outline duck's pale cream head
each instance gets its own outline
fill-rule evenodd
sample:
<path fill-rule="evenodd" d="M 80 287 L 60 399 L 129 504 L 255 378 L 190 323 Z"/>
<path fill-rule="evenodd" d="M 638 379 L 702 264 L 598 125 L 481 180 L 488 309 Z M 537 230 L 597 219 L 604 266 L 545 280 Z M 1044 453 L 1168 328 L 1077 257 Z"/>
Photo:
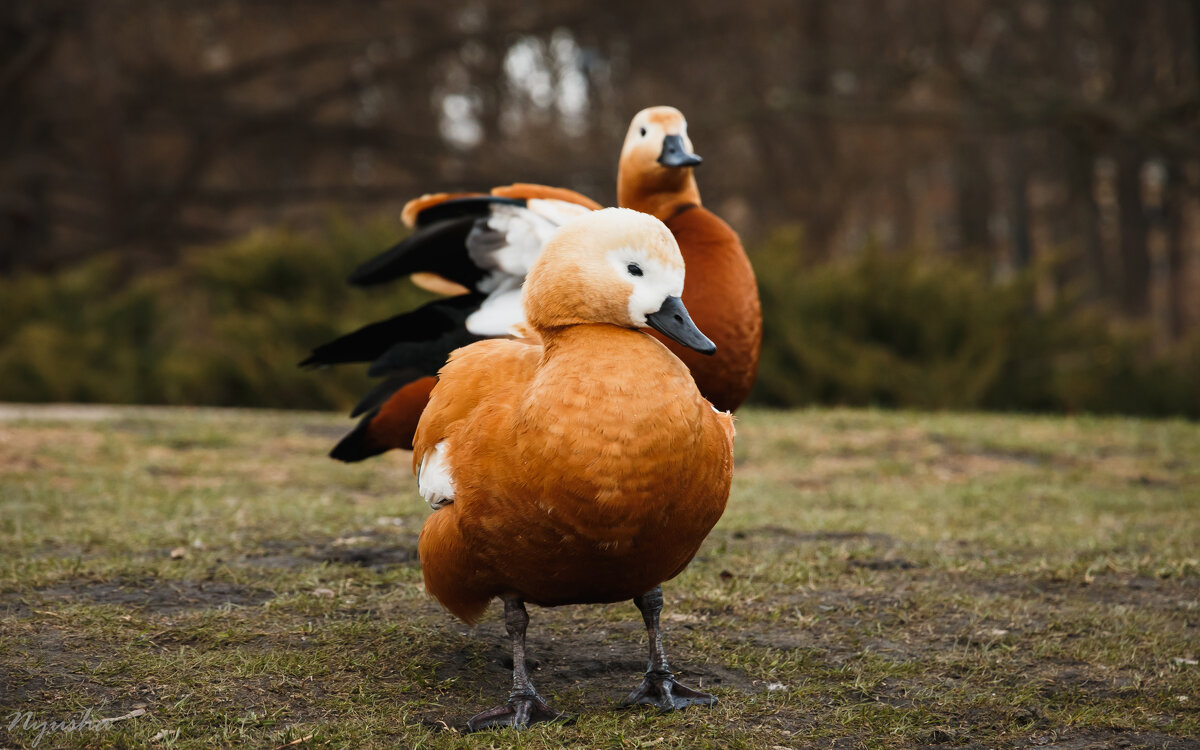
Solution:
<path fill-rule="evenodd" d="M 623 145 L 619 164 L 618 185 L 618 202 L 623 206 L 634 207 L 660 216 L 657 205 L 652 205 L 654 196 L 678 196 L 698 204 L 700 200 L 691 171 L 703 161 L 694 151 L 687 130 L 687 122 L 680 110 L 667 106 L 657 106 L 644 109 L 636 114 L 631 122 Z"/>
<path fill-rule="evenodd" d="M 537 330 L 545 331 L 566 326 L 594 323 L 604 323 L 630 328 L 653 327 L 684 345 L 710 354 L 716 348 L 693 324 L 681 302 L 685 273 L 684 264 L 676 239 L 661 221 L 647 214 L 623 208 L 610 208 L 590 213 L 567 223 L 548 243 L 530 270 L 522 290 L 526 321 Z"/>

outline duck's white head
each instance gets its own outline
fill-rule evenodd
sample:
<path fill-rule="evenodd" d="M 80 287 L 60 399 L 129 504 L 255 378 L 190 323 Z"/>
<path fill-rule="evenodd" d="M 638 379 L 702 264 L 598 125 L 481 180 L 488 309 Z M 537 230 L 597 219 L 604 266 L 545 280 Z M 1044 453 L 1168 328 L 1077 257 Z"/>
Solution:
<path fill-rule="evenodd" d="M 522 291 L 526 320 L 536 329 L 544 331 L 578 324 L 605 323 L 630 328 L 653 327 L 679 343 L 705 353 L 715 352 L 715 346 L 695 327 L 680 299 L 684 285 L 685 267 L 676 239 L 662 222 L 647 214 L 623 208 L 609 208 L 584 215 L 565 224 L 548 243 L 529 272 Z"/>

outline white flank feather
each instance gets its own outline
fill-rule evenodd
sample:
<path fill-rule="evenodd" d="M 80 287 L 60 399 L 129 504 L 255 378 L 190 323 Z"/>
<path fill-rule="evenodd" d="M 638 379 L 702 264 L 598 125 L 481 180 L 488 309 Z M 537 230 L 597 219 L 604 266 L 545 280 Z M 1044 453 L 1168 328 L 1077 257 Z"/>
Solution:
<path fill-rule="evenodd" d="M 418 488 L 419 492 L 432 508 L 436 510 L 454 502 L 455 491 L 454 484 L 449 468 L 446 455 L 447 447 L 446 441 L 441 441 L 435 445 L 433 451 L 425 456 L 418 470 Z"/>

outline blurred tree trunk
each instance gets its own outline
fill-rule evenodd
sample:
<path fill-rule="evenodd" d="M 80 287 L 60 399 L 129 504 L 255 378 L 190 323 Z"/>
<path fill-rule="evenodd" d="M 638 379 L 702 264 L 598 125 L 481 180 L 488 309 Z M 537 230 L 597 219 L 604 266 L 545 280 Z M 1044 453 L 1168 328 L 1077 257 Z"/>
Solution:
<path fill-rule="evenodd" d="M 806 228 L 810 247 L 824 258 L 830 257 L 833 250 L 831 245 L 836 225 L 836 202 L 829 200 L 836 191 L 832 178 L 837 156 L 834 127 L 828 114 L 823 112 L 811 117 L 805 135 L 808 145 L 802 152 L 808 164 L 806 177 L 809 186 L 826 185 L 829 191 L 819 189 L 812 204 L 816 210 L 807 217 Z M 807 63 L 803 79 L 804 92 L 812 101 L 823 102 L 830 100 L 832 74 L 830 54 L 831 33 L 829 0 L 803 0 L 801 14 L 801 32 L 799 52 Z"/>
<path fill-rule="evenodd" d="M 1029 266 L 1032 258 L 1032 240 L 1028 190 L 1030 177 L 1025 148 L 1018 135 L 1010 147 L 1008 157 L 1008 184 L 1010 208 L 1010 224 L 1009 228 L 1013 266 L 1017 269 L 1023 269 Z"/>
<path fill-rule="evenodd" d="M 0 274 L 8 273 L 23 265 L 30 265 L 43 257 L 47 250 L 54 219 L 44 167 L 53 136 L 44 114 L 35 105 L 36 76 L 53 52 L 64 23 L 61 10 L 13 0 L 0 7 L 0 162 Z"/>
<path fill-rule="evenodd" d="M 1119 250 L 1121 262 L 1120 297 L 1121 306 L 1125 313 L 1134 318 L 1144 318 L 1150 310 L 1151 261 L 1148 250 L 1147 239 L 1148 223 L 1142 197 L 1142 172 L 1143 161 L 1135 147 L 1129 144 L 1123 144 L 1119 147 L 1116 162 L 1116 193 L 1119 227 Z"/>
<path fill-rule="evenodd" d="M 1061 220 L 1063 231 L 1056 233 L 1056 238 L 1065 242 L 1069 248 L 1069 254 L 1060 268 L 1059 287 L 1078 285 L 1086 301 L 1110 298 L 1114 295 L 1113 273 L 1105 256 L 1100 230 L 1100 213 L 1095 194 L 1095 147 L 1088 133 L 1082 127 L 1072 127 L 1052 137 L 1050 144 L 1060 157 L 1056 166 L 1065 191 L 1065 215 Z M 1066 2 L 1050 2 L 1049 7 L 1049 33 L 1045 49 L 1051 58 L 1055 75 L 1060 81 L 1076 81 L 1079 76 L 1075 48 L 1061 40 L 1070 39 L 1075 32 L 1072 19 L 1074 4 Z"/>
<path fill-rule="evenodd" d="M 1151 262 L 1147 241 L 1148 224 L 1142 193 L 1142 169 L 1145 161 L 1141 143 L 1128 136 L 1117 143 L 1114 150 L 1116 168 L 1115 187 L 1119 227 L 1120 287 L 1119 301 L 1124 313 L 1135 318 L 1144 318 L 1150 311 Z M 1112 50 L 1110 73 L 1110 88 L 1115 102 L 1134 107 L 1149 82 L 1140 77 L 1143 72 L 1135 63 L 1139 36 L 1145 21 L 1144 9 L 1122 0 L 1107 0 L 1103 7 L 1105 24 Z"/>
<path fill-rule="evenodd" d="M 1101 217 L 1095 194 L 1095 157 L 1088 144 L 1077 138 L 1068 138 L 1063 148 L 1064 162 L 1063 171 L 1066 184 L 1070 229 L 1077 239 L 1078 246 L 1070 263 L 1078 272 L 1071 275 L 1084 282 L 1085 298 L 1092 300 L 1113 297 L 1115 287 L 1114 274 L 1106 257 L 1100 231 Z"/>
<path fill-rule="evenodd" d="M 1169 298 L 1171 331 L 1177 339 L 1188 334 L 1192 324 L 1196 298 L 1200 296 L 1200 290 L 1190 287 L 1194 277 L 1192 264 L 1200 264 L 1200 219 L 1194 209 L 1200 195 L 1200 184 L 1193 184 L 1184 173 L 1187 158 L 1181 156 L 1176 163 L 1168 166 L 1165 199 L 1168 223 L 1167 262 L 1170 275 Z M 1190 38 L 1192 52 L 1190 86 L 1193 91 L 1200 91 L 1200 0 L 1194 0 L 1189 4 Z M 1200 172 L 1200 164 L 1192 161 L 1194 172 Z"/>
<path fill-rule="evenodd" d="M 1165 234 L 1165 263 L 1167 275 L 1167 323 L 1169 337 L 1175 341 L 1186 335 L 1189 322 L 1188 275 L 1190 270 L 1186 250 L 1186 242 L 1184 208 L 1186 188 L 1184 177 L 1178 168 L 1168 167 L 1163 189 L 1161 215 Z"/>
<path fill-rule="evenodd" d="M 86 40 L 91 67 L 88 72 L 93 124 L 81 145 L 95 156 L 103 187 L 104 214 L 107 225 L 106 244 L 120 245 L 132 238 L 138 228 L 139 218 L 145 207 L 132 205 L 129 198 L 125 145 L 126 129 L 123 122 L 125 111 L 119 100 L 119 75 L 113 48 L 115 40 L 108 22 L 108 16 L 99 5 L 88 5 L 84 11 L 89 16 L 85 22 Z"/>
<path fill-rule="evenodd" d="M 893 246 L 899 249 L 912 249 L 915 237 L 914 204 L 907 174 L 903 171 L 892 179 L 890 183 L 891 201 L 894 214 Z"/>
<path fill-rule="evenodd" d="M 958 249 L 968 256 L 989 258 L 991 245 L 989 226 L 989 219 L 994 199 L 991 182 L 980 141 L 975 136 L 961 137 L 955 147 L 954 168 L 954 178 L 956 194 L 956 217 L 958 232 Z"/>

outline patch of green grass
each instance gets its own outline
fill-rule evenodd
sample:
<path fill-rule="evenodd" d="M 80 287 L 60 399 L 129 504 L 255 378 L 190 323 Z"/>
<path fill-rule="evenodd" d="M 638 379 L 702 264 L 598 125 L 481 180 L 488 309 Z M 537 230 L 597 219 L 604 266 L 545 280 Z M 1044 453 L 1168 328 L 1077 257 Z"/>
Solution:
<path fill-rule="evenodd" d="M 690 568 L 665 587 L 667 650 L 682 679 L 719 695 L 717 707 L 668 715 L 615 709 L 640 678 L 646 650 L 640 619 L 630 604 L 531 610 L 529 645 L 534 681 L 551 705 L 579 716 L 574 725 L 463 735 L 465 718 L 506 698 L 508 646 L 496 607 L 474 631 L 456 622 L 426 597 L 413 553 L 427 508 L 417 495 L 405 455 L 343 466 L 323 456 L 348 424 L 336 416 L 252 411 L 102 408 L 7 410 L 0 425 L 0 745 L 33 747 L 37 731 L 9 724 L 15 712 L 29 712 L 34 722 L 139 714 L 100 730 L 46 733 L 38 747 L 553 747 L 646 748 L 907 747 L 926 744 L 1022 747 L 1049 737 L 1074 738 L 1072 747 L 1106 747 L 1119 737 L 1137 748 L 1200 735 L 1200 445 L 1200 426 L 1176 421 L 876 412 L 855 410 L 747 411 L 739 419 L 736 480 L 728 511 Z"/>

